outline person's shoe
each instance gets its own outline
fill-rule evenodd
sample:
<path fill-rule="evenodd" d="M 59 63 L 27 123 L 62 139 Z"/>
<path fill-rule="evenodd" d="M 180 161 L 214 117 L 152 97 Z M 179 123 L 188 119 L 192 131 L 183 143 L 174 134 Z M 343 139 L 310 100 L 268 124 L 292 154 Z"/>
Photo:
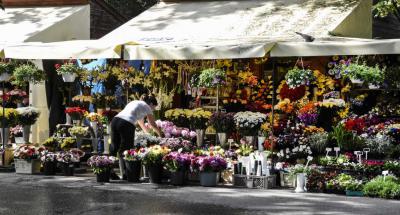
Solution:
<path fill-rule="evenodd" d="M 110 179 L 113 180 L 120 180 L 120 177 L 114 172 L 113 171 L 110 175 Z"/>

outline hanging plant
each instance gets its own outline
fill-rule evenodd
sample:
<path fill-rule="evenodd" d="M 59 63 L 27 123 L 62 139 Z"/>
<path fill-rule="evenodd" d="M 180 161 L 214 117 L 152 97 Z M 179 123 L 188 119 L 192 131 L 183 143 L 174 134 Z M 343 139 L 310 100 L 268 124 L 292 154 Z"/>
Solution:
<path fill-rule="evenodd" d="M 352 63 L 347 66 L 343 72 L 342 76 L 355 80 L 357 79 L 363 81 L 367 83 L 376 84 L 381 84 L 384 80 L 384 74 L 385 68 L 381 68 L 377 65 L 374 67 L 368 66 L 365 62 L 362 64 Z"/>
<path fill-rule="evenodd" d="M 15 65 L 11 63 L 4 62 L 0 62 L 0 75 L 4 74 L 5 73 L 11 75 L 12 75 L 13 72 L 15 68 Z"/>
<path fill-rule="evenodd" d="M 35 65 L 29 63 L 27 64 L 23 64 L 19 66 L 15 69 L 13 75 L 15 80 L 11 83 L 13 84 L 21 87 L 25 87 L 30 82 L 34 83 L 32 84 L 37 84 L 45 80 L 46 76 L 44 71 L 37 68 Z"/>
<path fill-rule="evenodd" d="M 288 86 L 292 89 L 299 87 L 303 85 L 308 86 L 316 79 L 312 70 L 308 69 L 301 69 L 297 67 L 292 68 L 294 69 L 289 70 L 285 77 Z"/>
<path fill-rule="evenodd" d="M 197 86 L 201 87 L 210 88 L 225 84 L 225 71 L 218 69 L 212 68 L 208 68 L 210 69 L 206 69 L 200 72 L 200 74 L 198 78 L 198 82 Z"/>

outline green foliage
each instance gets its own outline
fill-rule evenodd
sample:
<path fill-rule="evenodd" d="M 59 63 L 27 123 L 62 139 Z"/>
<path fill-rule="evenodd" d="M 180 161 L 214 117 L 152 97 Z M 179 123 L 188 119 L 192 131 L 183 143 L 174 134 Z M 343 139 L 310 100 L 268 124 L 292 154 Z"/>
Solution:
<path fill-rule="evenodd" d="M 400 0 L 378 0 L 378 2 L 373 6 L 373 10 L 375 13 L 375 17 L 379 17 L 383 18 L 388 16 L 390 14 L 394 14 L 398 19 L 400 15 L 399 12 L 400 4 Z"/>
<path fill-rule="evenodd" d="M 4 73 L 7 73 L 11 75 L 13 72 L 15 68 L 15 65 L 12 63 L 0 62 L 0 75 Z"/>
<path fill-rule="evenodd" d="M 26 63 L 28 64 L 23 64 L 19 66 L 15 69 L 13 74 L 14 78 L 13 84 L 22 87 L 27 86 L 28 82 L 32 82 L 34 84 L 40 83 L 46 79 L 46 76 L 44 71 L 40 70 L 34 65 L 30 63 Z"/>
<path fill-rule="evenodd" d="M 71 137 L 66 137 L 68 138 L 64 138 L 61 145 L 61 149 L 65 151 L 67 151 L 76 146 L 76 139 Z"/>
<path fill-rule="evenodd" d="M 58 142 L 56 138 L 52 137 L 48 138 L 43 144 L 44 147 L 50 151 L 55 151 L 56 147 L 57 149 L 58 143 Z"/>
<path fill-rule="evenodd" d="M 200 72 L 200 74 L 198 78 L 198 81 L 197 86 L 202 87 L 210 88 L 215 87 L 224 83 L 225 79 L 225 71 L 219 69 L 211 68 L 210 69 L 206 69 Z"/>
<path fill-rule="evenodd" d="M 337 145 L 344 151 L 348 151 L 361 150 L 365 144 L 365 141 L 358 136 L 353 134 L 353 133 L 346 130 L 344 126 L 340 123 L 338 125 L 334 127 L 332 132 L 330 134 L 331 138 L 336 141 Z"/>
<path fill-rule="evenodd" d="M 309 69 L 301 69 L 296 66 L 293 69 L 289 70 L 285 77 L 287 83 L 290 88 L 294 88 L 299 87 L 302 85 L 310 85 L 315 79 L 315 77 L 313 71 Z"/>
<path fill-rule="evenodd" d="M 394 177 L 390 176 L 386 176 L 385 178 L 382 176 L 378 176 L 366 184 L 365 185 L 363 189 L 364 195 L 372 197 L 376 197 L 387 198 L 395 199 L 400 198 L 400 185 L 398 179 Z"/>
<path fill-rule="evenodd" d="M 374 67 L 367 66 L 364 62 L 363 64 L 351 63 L 345 69 L 343 75 L 350 78 L 354 79 L 358 79 L 363 81 L 367 83 L 378 84 L 382 83 L 384 80 L 384 72 L 385 68 L 381 69 L 380 69 L 378 64 Z"/>

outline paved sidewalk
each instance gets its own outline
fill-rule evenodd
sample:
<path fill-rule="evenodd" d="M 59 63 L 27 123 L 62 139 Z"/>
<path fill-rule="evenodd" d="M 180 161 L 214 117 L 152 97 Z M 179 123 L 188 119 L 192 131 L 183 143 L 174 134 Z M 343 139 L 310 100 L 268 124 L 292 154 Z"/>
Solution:
<path fill-rule="evenodd" d="M 310 193 L 302 194 L 295 193 L 291 190 L 265 190 L 239 189 L 228 187 L 206 188 L 197 186 L 177 187 L 166 185 L 138 184 L 132 184 L 120 181 L 114 181 L 113 183 L 97 184 L 94 177 L 82 176 L 78 177 L 17 175 L 13 173 L 0 173 L 0 214 L 97 214 L 212 214 L 284 214 L 294 214 L 298 215 L 305 214 L 362 214 L 371 215 L 380 214 L 391 215 L 400 214 L 400 201 L 355 197 L 350 197 L 326 194 L 314 194 Z"/>

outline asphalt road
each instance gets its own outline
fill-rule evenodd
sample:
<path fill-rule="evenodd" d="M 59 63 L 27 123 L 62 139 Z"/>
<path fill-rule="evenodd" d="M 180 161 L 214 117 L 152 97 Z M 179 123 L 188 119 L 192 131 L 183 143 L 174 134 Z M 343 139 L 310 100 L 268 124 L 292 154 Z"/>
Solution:
<path fill-rule="evenodd" d="M 67 177 L 57 176 L 53 177 L 24 175 L 17 175 L 13 173 L 0 173 L 0 214 L 9 215 L 16 214 L 20 215 L 27 214 L 31 215 L 84 214 L 92 215 L 133 214 L 214 214 L 222 215 L 227 214 L 231 215 L 240 214 L 322 214 L 326 215 L 337 214 L 354 214 L 373 215 L 380 214 L 391 215 L 400 214 L 400 201 L 341 196 L 326 194 L 297 194 L 290 190 L 260 190 L 238 189 L 227 187 L 207 188 L 195 186 L 179 187 L 164 185 L 159 186 L 150 184 L 131 184 L 120 182 L 101 184 L 96 183 L 94 177 Z"/>

